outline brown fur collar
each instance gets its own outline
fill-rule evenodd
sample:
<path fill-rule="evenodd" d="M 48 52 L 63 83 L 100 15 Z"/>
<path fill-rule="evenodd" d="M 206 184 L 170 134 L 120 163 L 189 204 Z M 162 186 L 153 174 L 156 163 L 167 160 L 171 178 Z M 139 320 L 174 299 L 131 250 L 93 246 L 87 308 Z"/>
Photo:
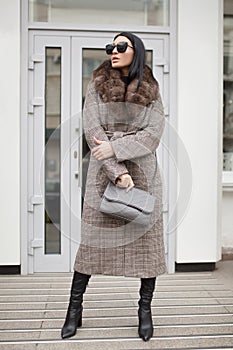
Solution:
<path fill-rule="evenodd" d="M 111 102 L 128 102 L 146 106 L 150 103 L 157 98 L 158 90 L 158 82 L 153 76 L 151 69 L 147 66 L 145 66 L 143 74 L 143 78 L 141 84 L 137 90 L 138 79 L 135 79 L 130 82 L 126 90 L 124 83 L 121 78 L 121 72 L 117 69 L 112 69 L 110 59 L 102 63 L 93 73 L 93 77 L 96 90 L 100 95 L 104 103 Z"/>

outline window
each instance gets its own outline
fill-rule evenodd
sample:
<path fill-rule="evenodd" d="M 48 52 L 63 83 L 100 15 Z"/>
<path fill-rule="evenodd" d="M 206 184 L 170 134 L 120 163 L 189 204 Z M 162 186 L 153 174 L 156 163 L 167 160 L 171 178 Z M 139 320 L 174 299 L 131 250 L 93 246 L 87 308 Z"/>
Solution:
<path fill-rule="evenodd" d="M 34 22 L 75 23 L 78 25 L 118 25 L 131 25 L 148 26 L 152 25 L 161 26 L 169 26 L 169 0 L 121 0 L 115 1 L 97 0 L 29 0 L 29 21 Z"/>
<path fill-rule="evenodd" d="M 224 103 L 223 116 L 223 171 L 233 171 L 233 5 L 232 1 L 224 1 L 224 94 L 223 99 Z"/>

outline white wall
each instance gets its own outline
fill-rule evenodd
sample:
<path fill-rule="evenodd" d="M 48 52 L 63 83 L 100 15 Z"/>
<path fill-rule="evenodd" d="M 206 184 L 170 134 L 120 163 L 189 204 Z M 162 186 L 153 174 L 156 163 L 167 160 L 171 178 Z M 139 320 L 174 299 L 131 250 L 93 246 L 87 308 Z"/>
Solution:
<path fill-rule="evenodd" d="M 221 170 L 221 117 L 222 86 L 221 63 L 222 23 L 221 19 L 222 3 L 218 0 L 178 0 L 178 132 L 185 145 L 191 161 L 193 176 L 193 185 L 191 203 L 183 222 L 179 225 L 177 233 L 176 263 L 216 262 L 220 259 L 221 244 L 220 239 L 221 234 L 220 227 Z M 178 149 L 178 158 L 179 166 L 182 167 L 182 158 L 180 158 Z"/>
<path fill-rule="evenodd" d="M 10 0 L 8 1 L 1 1 L 0 8 L 0 40 L 1 44 L 0 63 L 0 75 L 1 79 L 0 90 L 0 157 L 1 161 L 0 184 L 0 211 L 1 215 L 0 240 L 0 265 L 20 265 L 20 231 L 19 208 L 20 175 L 19 170 L 19 157 L 20 153 L 19 144 L 20 112 L 19 92 L 20 82 L 20 1 L 16 0 Z"/>

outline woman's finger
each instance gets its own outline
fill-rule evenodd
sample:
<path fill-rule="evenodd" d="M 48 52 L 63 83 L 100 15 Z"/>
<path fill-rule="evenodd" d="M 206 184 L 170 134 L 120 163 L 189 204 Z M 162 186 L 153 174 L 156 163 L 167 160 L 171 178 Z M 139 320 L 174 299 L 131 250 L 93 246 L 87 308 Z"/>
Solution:
<path fill-rule="evenodd" d="M 127 190 L 126 189 L 127 193 L 133 186 L 134 188 L 134 183 L 131 176 L 128 174 L 122 174 L 124 175 L 120 175 L 116 184 L 118 187 L 122 188 L 126 188 Z"/>
<path fill-rule="evenodd" d="M 99 140 L 95 137 L 94 138 L 94 142 L 99 145 L 103 143 L 103 141 Z"/>
<path fill-rule="evenodd" d="M 122 179 L 120 178 L 117 182 L 118 187 L 125 188 L 128 186 L 128 181 L 126 179 Z"/>
<path fill-rule="evenodd" d="M 94 147 L 91 152 L 93 156 L 94 154 L 95 156 L 96 152 L 98 152 L 98 147 Z"/>
<path fill-rule="evenodd" d="M 134 184 L 132 180 L 129 182 L 128 188 L 127 186 L 126 192 L 129 192 L 134 186 Z"/>
<path fill-rule="evenodd" d="M 98 160 L 104 160 L 113 157 L 114 153 L 111 144 L 105 141 L 100 141 L 101 143 L 100 145 L 93 148 L 91 154 Z"/>

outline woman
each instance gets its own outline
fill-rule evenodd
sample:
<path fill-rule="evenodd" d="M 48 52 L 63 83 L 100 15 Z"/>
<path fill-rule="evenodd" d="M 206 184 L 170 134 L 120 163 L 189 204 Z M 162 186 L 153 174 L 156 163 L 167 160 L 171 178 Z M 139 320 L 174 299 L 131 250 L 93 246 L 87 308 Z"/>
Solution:
<path fill-rule="evenodd" d="M 84 109 L 84 129 L 87 142 L 91 150 L 91 156 L 88 171 L 82 221 L 82 240 L 76 258 L 69 306 L 62 332 L 62 338 L 73 336 L 82 323 L 82 308 L 83 296 L 91 274 L 118 275 L 136 277 L 141 278 L 140 296 L 138 313 L 139 319 L 138 334 L 145 342 L 153 336 L 153 328 L 151 310 L 151 303 L 155 286 L 156 276 L 166 272 L 163 240 L 162 197 L 161 179 L 157 166 L 156 153 L 164 127 L 164 114 L 157 82 L 153 76 L 151 69 L 145 65 L 145 48 L 140 38 L 130 32 L 122 32 L 115 37 L 113 44 L 106 45 L 106 52 L 110 55 L 110 59 L 104 62 L 93 73 L 93 78 L 88 87 Z M 145 228 L 132 222 L 129 223 L 121 219 L 113 218 L 99 211 L 100 200 L 109 181 L 128 191 L 134 186 L 147 191 L 156 196 L 156 202 L 151 224 Z"/>

